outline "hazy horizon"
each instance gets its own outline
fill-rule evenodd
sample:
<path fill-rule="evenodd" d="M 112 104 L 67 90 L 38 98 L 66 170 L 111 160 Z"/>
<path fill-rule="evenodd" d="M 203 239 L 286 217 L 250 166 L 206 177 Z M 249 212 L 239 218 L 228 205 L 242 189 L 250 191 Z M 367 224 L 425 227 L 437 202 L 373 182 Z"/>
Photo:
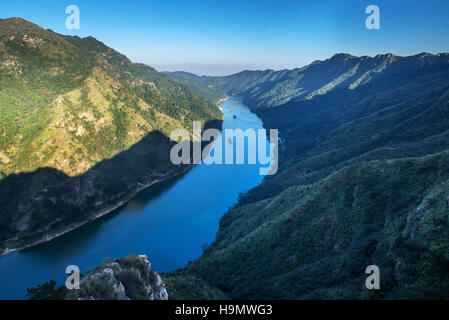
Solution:
<path fill-rule="evenodd" d="M 333 56 L 337 54 L 352 54 L 348 52 L 337 52 L 332 55 L 326 58 L 322 59 L 317 59 L 303 65 L 300 65 L 295 67 L 278 69 L 274 68 L 247 68 L 243 67 L 238 70 L 236 66 L 236 71 L 231 73 L 215 74 L 197 72 L 186 70 L 190 68 L 188 66 L 183 69 L 172 66 L 172 69 L 170 71 L 170 67 L 163 69 L 165 67 L 159 68 L 153 65 L 149 65 L 154 68 L 160 72 L 186 72 L 194 74 L 200 76 L 226 76 L 245 71 L 264 71 L 271 70 L 276 71 L 289 70 L 301 68 L 306 66 L 316 61 L 323 61 L 329 59 Z M 403 55 L 398 55 L 392 52 L 377 53 L 381 55 L 391 54 L 402 57 L 413 56 L 419 55 L 425 53 L 434 55 L 441 54 L 449 54 L 449 51 L 442 52 L 419 52 L 405 56 Z M 363 57 L 361 56 L 354 56 L 357 57 Z M 368 57 L 374 57 L 374 55 Z M 215 66 L 219 68 L 221 66 Z"/>

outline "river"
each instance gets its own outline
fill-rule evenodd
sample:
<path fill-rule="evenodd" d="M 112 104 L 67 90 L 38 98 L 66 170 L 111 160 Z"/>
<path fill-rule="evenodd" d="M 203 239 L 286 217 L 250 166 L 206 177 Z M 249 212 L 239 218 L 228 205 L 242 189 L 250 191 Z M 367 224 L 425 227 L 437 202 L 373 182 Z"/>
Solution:
<path fill-rule="evenodd" d="M 262 181 L 263 177 L 259 173 L 260 164 L 251 165 L 246 163 L 242 165 L 212 165 L 200 164 L 182 176 L 158 184 L 141 191 L 129 203 L 118 210 L 49 242 L 24 250 L 0 257 L 0 299 L 26 299 L 26 288 L 54 279 L 62 286 L 66 277 L 65 270 L 68 265 L 77 265 L 84 273 L 101 262 L 105 258 L 113 258 L 134 253 L 148 255 L 153 267 L 160 272 L 168 272 L 184 266 L 201 255 L 203 245 L 214 240 L 221 216 L 238 200 L 238 194 L 254 187 Z M 223 129 L 262 129 L 262 121 L 245 106 L 239 98 L 233 97 L 221 104 L 224 116 Z M 227 142 L 223 140 L 223 148 Z"/>

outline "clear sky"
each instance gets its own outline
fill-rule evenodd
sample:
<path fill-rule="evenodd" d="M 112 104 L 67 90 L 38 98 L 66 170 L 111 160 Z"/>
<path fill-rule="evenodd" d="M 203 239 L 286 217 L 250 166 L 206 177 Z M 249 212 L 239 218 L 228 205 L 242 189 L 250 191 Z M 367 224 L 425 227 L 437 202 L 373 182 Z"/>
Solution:
<path fill-rule="evenodd" d="M 400 55 L 411 55 L 423 52 L 437 53 L 449 51 L 449 0 L 301 0 L 239 0 L 128 0 L 124 1 L 74 0 L 67 1 L 55 0 L 15 0 L 2 2 L 0 9 L 0 18 L 21 17 L 59 33 L 94 37 L 128 56 L 132 61 L 145 63 L 159 70 L 182 70 L 203 74 L 229 74 L 246 69 L 279 69 L 300 67 L 315 60 L 322 60 L 341 52 L 357 55 L 375 55 L 379 53 L 392 53 Z M 369 30 L 365 27 L 366 7 L 372 4 L 380 7 L 381 30 Z M 68 5 L 76 5 L 80 8 L 81 30 L 68 30 L 65 26 L 66 15 L 65 10 Z"/>

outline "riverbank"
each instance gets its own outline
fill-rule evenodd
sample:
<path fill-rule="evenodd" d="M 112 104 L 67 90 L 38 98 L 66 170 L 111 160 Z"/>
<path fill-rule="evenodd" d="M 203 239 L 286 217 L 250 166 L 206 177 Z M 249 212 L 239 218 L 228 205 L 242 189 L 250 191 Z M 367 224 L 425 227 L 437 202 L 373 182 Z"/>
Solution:
<path fill-rule="evenodd" d="M 59 192 L 57 201 L 50 195 L 40 195 L 34 192 L 33 197 L 52 203 L 60 214 L 43 228 L 30 228 L 26 233 L 4 240 L 0 242 L 0 256 L 4 256 L 19 250 L 29 249 L 38 245 L 49 242 L 102 217 L 118 209 L 127 203 L 141 191 L 159 183 L 181 176 L 190 170 L 194 165 L 171 166 L 175 168 L 161 174 L 153 173 L 149 174 L 146 169 L 140 169 L 147 159 L 143 156 L 135 161 L 139 168 L 131 170 L 127 168 L 122 168 L 118 165 L 114 165 L 113 171 L 122 170 L 121 177 L 116 183 L 120 184 L 120 189 L 105 196 L 103 190 L 95 187 L 94 179 L 88 176 L 77 180 L 68 180 L 64 182 L 55 181 L 44 188 L 60 189 L 64 183 L 70 186 L 69 192 Z M 73 214 L 64 220 L 59 217 L 67 211 L 63 206 L 57 207 L 60 202 L 59 198 L 69 202 L 66 198 L 76 196 L 78 201 L 69 208 Z M 222 121 L 218 120 L 205 125 L 204 130 L 211 128 L 222 129 Z M 166 154 L 167 160 L 169 161 L 170 146 L 166 145 L 160 153 Z M 104 177 L 111 175 L 107 170 L 102 170 L 100 174 Z M 91 190 L 87 187 L 80 189 L 79 185 L 89 185 Z M 143 147 L 147 150 L 154 145 L 150 144 Z M 204 150 L 210 148 L 210 144 L 203 146 Z M 155 155 L 156 159 L 152 161 L 158 161 L 159 155 Z M 167 145 L 169 140 L 165 137 Z M 83 201 L 78 199 L 87 199 Z"/>
<path fill-rule="evenodd" d="M 227 101 L 229 100 L 229 96 L 226 95 L 226 97 L 222 98 L 217 101 L 218 109 L 219 107 L 220 112 L 222 112 L 222 120 L 224 119 L 223 108 L 221 106 L 222 103 Z"/>
<path fill-rule="evenodd" d="M 259 173 L 260 165 L 208 165 L 203 162 L 188 169 L 185 174 L 145 187 L 155 179 L 162 180 L 162 176 L 152 176 L 153 180 L 146 180 L 145 185 L 136 186 L 143 189 L 133 197 L 128 201 L 120 208 L 52 240 L 30 248 L 9 254 L 0 258 L 0 299 L 26 299 L 26 289 L 54 279 L 59 285 L 63 285 L 66 278 L 65 270 L 68 265 L 76 265 L 84 272 L 100 264 L 103 259 L 126 256 L 131 253 L 147 254 L 155 269 L 161 273 L 168 273 L 183 267 L 201 256 L 206 243 L 212 243 L 215 239 L 220 219 L 238 200 L 240 194 L 257 186 L 264 179 Z M 238 98 L 232 97 L 221 105 L 226 116 L 221 126 L 223 130 L 230 129 L 261 129 L 263 124 Z M 237 119 L 232 118 L 233 111 L 243 115 Z M 104 203 L 101 209 L 105 211 L 111 208 Z"/>
<path fill-rule="evenodd" d="M 217 102 L 218 105 L 222 105 L 220 104 L 226 101 L 229 100 L 229 96 L 226 96 L 226 97 L 219 99 Z"/>
<path fill-rule="evenodd" d="M 189 171 L 194 165 L 187 165 L 180 171 L 175 173 L 171 172 L 150 182 L 144 184 L 140 183 L 137 183 L 134 189 L 123 198 L 119 200 L 113 205 L 106 208 L 102 208 L 97 214 L 95 214 L 87 220 L 67 227 L 68 228 L 64 230 L 53 234 L 46 235 L 40 239 L 19 247 L 13 248 L 5 248 L 0 251 L 0 257 L 21 250 L 27 249 L 48 242 L 66 234 L 83 226 L 88 223 L 98 219 L 118 209 L 130 201 L 137 194 L 143 190 L 152 186 L 156 184 L 182 175 Z M 114 201 L 114 199 L 109 199 L 110 201 Z"/>

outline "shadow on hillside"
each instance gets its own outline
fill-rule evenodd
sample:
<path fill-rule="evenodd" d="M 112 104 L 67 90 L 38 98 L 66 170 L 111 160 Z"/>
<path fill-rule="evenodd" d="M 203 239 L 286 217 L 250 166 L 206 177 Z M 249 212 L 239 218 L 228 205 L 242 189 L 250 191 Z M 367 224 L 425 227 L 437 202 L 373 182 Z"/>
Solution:
<path fill-rule="evenodd" d="M 128 201 L 131 196 L 141 189 L 148 185 L 180 174 L 186 171 L 189 166 L 185 165 L 173 165 L 170 160 L 170 150 L 176 144 L 159 131 L 153 131 L 127 150 L 122 152 L 111 158 L 100 162 L 83 174 L 73 177 L 68 176 L 59 170 L 51 168 L 41 168 L 31 173 L 12 174 L 0 180 L 0 249 L 22 247 L 42 239 L 45 236 L 63 232 L 88 220 L 93 220 L 97 214 L 113 209 Z M 212 128 L 221 128 L 221 120 L 207 122 L 204 129 Z M 210 143 L 202 144 L 203 149 Z"/>

